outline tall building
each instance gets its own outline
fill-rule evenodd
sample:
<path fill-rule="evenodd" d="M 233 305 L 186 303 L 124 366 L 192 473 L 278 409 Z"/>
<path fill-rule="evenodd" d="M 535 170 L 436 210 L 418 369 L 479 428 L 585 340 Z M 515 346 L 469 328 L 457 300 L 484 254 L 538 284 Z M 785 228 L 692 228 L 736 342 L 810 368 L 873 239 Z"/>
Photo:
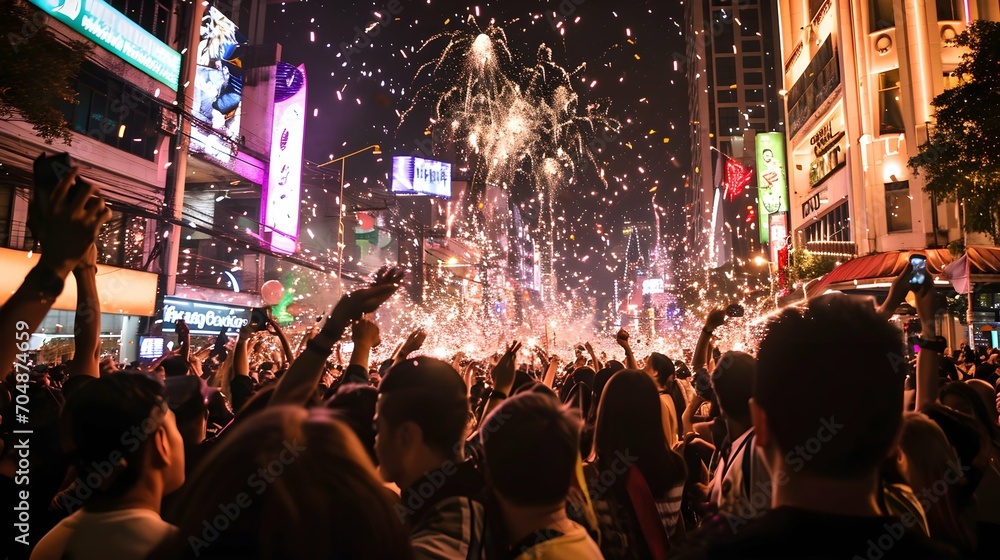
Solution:
<path fill-rule="evenodd" d="M 931 99 L 958 82 L 954 73 L 963 52 L 953 41 L 974 19 L 1000 19 L 1000 4 L 982 0 L 872 0 L 779 0 L 787 128 L 788 173 L 790 196 L 790 222 L 794 245 L 817 252 L 841 256 L 943 245 L 962 236 L 958 204 L 933 201 L 923 190 L 923 177 L 913 175 L 907 164 L 927 138 L 932 119 Z M 969 242 L 982 241 L 972 235 Z"/>
<path fill-rule="evenodd" d="M 0 262 L 5 270 L 0 293 L 12 294 L 38 258 L 38 246 L 27 227 L 29 202 L 34 195 L 33 162 L 40 153 L 69 152 L 83 177 L 97 184 L 114 214 L 98 236 L 98 289 L 102 299 L 101 351 L 125 360 L 136 360 L 144 341 L 139 334 L 161 334 L 180 317 L 233 317 L 225 324 L 192 325 L 192 335 L 215 336 L 223 325 L 233 333 L 250 318 L 250 308 L 262 305 L 261 287 L 266 279 L 281 279 L 283 263 L 320 267 L 297 256 L 302 138 L 305 119 L 305 67 L 280 62 L 280 45 L 262 43 L 267 1 L 97 0 L 58 3 L 45 0 L 28 0 L 31 23 L 51 30 L 57 42 L 81 41 L 92 47 L 73 84 L 76 100 L 60 105 L 72 142 L 46 144 L 29 124 L 16 119 L 0 121 Z M 65 294 L 53 306 L 29 345 L 44 362 L 73 354 L 74 299 Z"/>
<path fill-rule="evenodd" d="M 692 174 L 686 202 L 687 240 L 688 253 L 704 267 L 715 268 L 734 259 L 744 259 L 757 248 L 756 221 L 753 217 L 756 196 L 755 183 L 733 201 L 723 200 L 719 189 L 723 179 L 724 157 L 731 158 L 749 168 L 754 166 L 754 134 L 762 132 L 783 131 L 784 121 L 779 91 L 781 81 L 777 10 L 772 2 L 756 0 L 686 0 L 685 5 L 686 53 L 674 55 L 674 70 L 685 72 L 688 78 Z"/>

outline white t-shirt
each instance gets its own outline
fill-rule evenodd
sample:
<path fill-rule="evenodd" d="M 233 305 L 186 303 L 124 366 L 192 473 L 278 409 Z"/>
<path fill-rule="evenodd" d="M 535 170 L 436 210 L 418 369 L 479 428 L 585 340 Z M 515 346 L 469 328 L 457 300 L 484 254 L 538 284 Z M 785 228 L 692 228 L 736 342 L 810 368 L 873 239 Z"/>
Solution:
<path fill-rule="evenodd" d="M 40 540 L 30 556 L 31 560 L 60 560 L 64 558 L 83 560 L 113 558 L 117 560 L 143 559 L 158 545 L 176 531 L 176 527 L 162 520 L 156 512 L 146 509 L 125 509 L 98 513 L 79 510 L 62 520 Z"/>

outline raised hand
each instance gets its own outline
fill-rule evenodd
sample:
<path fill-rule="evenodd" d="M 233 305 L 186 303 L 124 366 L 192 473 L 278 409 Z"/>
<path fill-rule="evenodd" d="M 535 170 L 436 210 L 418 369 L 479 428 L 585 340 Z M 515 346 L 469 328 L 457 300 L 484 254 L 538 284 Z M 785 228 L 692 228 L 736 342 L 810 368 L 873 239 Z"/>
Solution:
<path fill-rule="evenodd" d="M 706 318 L 705 329 L 713 330 L 724 324 L 726 320 L 726 309 L 718 308 L 711 310 Z"/>
<path fill-rule="evenodd" d="M 616 335 L 616 342 L 623 348 L 629 348 L 629 340 L 630 336 L 628 332 L 624 329 L 620 329 Z"/>
<path fill-rule="evenodd" d="M 386 301 L 398 290 L 405 275 L 405 271 L 397 267 L 384 267 L 376 273 L 372 283 L 365 287 L 354 291 L 342 297 L 333 310 L 327 325 L 335 324 L 339 330 L 353 321 L 359 320 L 364 314 L 373 312 Z"/>
<path fill-rule="evenodd" d="M 73 169 L 57 184 L 51 195 L 48 206 L 48 212 L 37 220 L 32 221 L 43 250 L 40 260 L 57 272 L 69 274 L 86 255 L 96 240 L 101 226 L 111 218 L 111 210 L 105 206 L 104 199 L 97 194 L 96 186 L 88 182 L 82 183 L 75 189 L 71 190 L 72 186 L 77 185 L 77 170 Z M 45 204 L 40 202 L 33 205 L 33 211 L 38 211 Z"/>
<path fill-rule="evenodd" d="M 418 328 L 410 334 L 397 351 L 395 356 L 397 360 L 405 359 L 408 355 L 420 349 L 425 341 L 427 334 L 422 328 Z"/>
<path fill-rule="evenodd" d="M 515 358 L 521 347 L 521 342 L 514 341 L 508 346 L 506 351 L 497 363 L 493 368 L 492 373 L 493 382 L 496 390 L 508 395 L 513 386 L 516 370 Z"/>
<path fill-rule="evenodd" d="M 379 328 L 374 322 L 362 319 L 354 324 L 352 328 L 352 339 L 356 345 L 364 346 L 368 348 L 374 348 L 381 344 L 380 332 Z"/>

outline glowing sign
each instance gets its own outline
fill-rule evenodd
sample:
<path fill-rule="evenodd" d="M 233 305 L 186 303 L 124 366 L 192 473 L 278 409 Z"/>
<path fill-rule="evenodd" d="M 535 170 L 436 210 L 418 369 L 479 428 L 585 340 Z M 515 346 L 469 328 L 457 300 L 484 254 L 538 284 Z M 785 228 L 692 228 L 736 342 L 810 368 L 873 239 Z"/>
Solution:
<path fill-rule="evenodd" d="M 770 214 L 788 211 L 788 186 L 785 155 L 784 133 L 762 133 L 756 135 L 756 145 L 758 184 L 758 197 L 761 243 L 767 243 L 769 238 L 769 223 L 768 218 Z"/>
<path fill-rule="evenodd" d="M 451 164 L 412 156 L 397 156 L 393 158 L 392 192 L 403 195 L 427 195 L 445 198 L 451 198 Z"/>
<path fill-rule="evenodd" d="M 299 227 L 300 190 L 306 104 L 306 80 L 304 64 L 297 68 L 287 63 L 279 62 L 276 71 L 275 99 L 268 178 L 262 204 L 260 221 L 263 225 L 263 236 L 271 250 L 285 254 L 291 254 L 295 252 Z"/>
<path fill-rule="evenodd" d="M 181 55 L 103 0 L 29 0 L 51 16 L 67 25 L 148 75 L 176 91 L 179 79 Z"/>
<path fill-rule="evenodd" d="M 208 6 L 202 20 L 195 81 L 193 113 L 197 120 L 191 130 L 191 150 L 206 154 L 223 162 L 227 162 L 235 155 L 234 147 L 239 139 L 243 78 L 242 52 L 249 40 L 240 33 L 236 25 L 213 6 Z"/>
<path fill-rule="evenodd" d="M 242 307 L 207 303 L 171 297 L 164 297 L 162 324 L 162 332 L 175 332 L 177 321 L 183 319 L 189 328 L 191 335 L 217 335 L 223 328 L 229 333 L 237 331 L 242 327 L 250 323 L 250 310 Z"/>
<path fill-rule="evenodd" d="M 664 293 L 664 281 L 661 279 L 647 279 L 642 282 L 642 294 L 645 295 L 660 294 Z"/>

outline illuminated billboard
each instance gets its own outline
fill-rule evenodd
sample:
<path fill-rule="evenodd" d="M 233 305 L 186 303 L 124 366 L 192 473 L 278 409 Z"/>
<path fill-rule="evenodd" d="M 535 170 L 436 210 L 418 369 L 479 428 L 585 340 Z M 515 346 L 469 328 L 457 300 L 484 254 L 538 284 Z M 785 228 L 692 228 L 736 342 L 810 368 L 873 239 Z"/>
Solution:
<path fill-rule="evenodd" d="M 185 320 L 191 335 L 214 336 L 224 329 L 229 333 L 235 333 L 250 322 L 251 312 L 248 308 L 188 300 L 169 296 L 164 298 L 162 320 L 162 332 L 171 333 L 176 331 L 176 324 L 178 320 Z"/>
<path fill-rule="evenodd" d="M 276 72 L 275 99 L 271 140 L 269 171 L 261 208 L 261 223 L 263 227 L 263 236 L 271 250 L 285 254 L 295 253 L 299 226 L 300 184 L 301 179 L 306 103 L 306 78 L 304 64 L 297 67 L 284 62 L 278 62 Z"/>
<path fill-rule="evenodd" d="M 451 198 L 451 164 L 412 156 L 395 156 L 393 160 L 392 182 L 391 189 L 393 193 L 401 195 L 426 195 L 447 198 Z"/>
<path fill-rule="evenodd" d="M 758 189 L 758 212 L 760 239 L 762 243 L 767 243 L 769 239 L 769 218 L 770 214 L 788 211 L 788 187 L 784 133 L 761 133 L 756 135 L 756 154 Z"/>
<path fill-rule="evenodd" d="M 234 147 L 239 139 L 240 121 L 243 81 L 242 54 L 249 40 L 239 32 L 236 25 L 212 5 L 206 9 L 200 28 L 201 35 L 197 53 L 193 113 L 198 122 L 194 122 L 191 131 L 191 151 L 203 153 L 223 162 L 227 162 L 235 155 Z"/>
<path fill-rule="evenodd" d="M 29 0 L 45 12 L 148 75 L 176 91 L 178 86 L 181 60 L 180 54 L 103 0 Z"/>

